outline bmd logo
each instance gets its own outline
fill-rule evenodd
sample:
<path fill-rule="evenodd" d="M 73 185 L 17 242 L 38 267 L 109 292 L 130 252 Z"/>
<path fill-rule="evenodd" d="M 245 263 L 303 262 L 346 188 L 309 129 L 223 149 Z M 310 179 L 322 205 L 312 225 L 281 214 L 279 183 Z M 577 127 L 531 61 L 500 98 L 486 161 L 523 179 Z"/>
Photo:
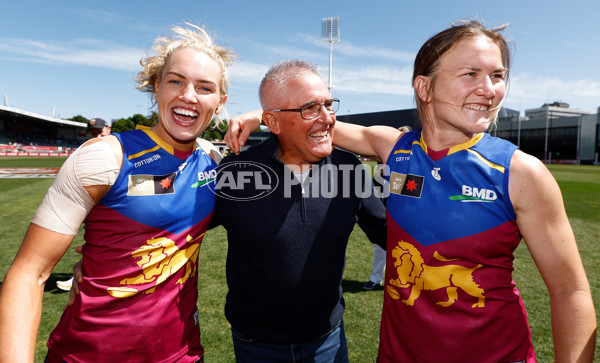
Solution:
<path fill-rule="evenodd" d="M 208 185 L 215 180 L 216 176 L 216 171 L 217 170 L 213 169 L 211 170 L 202 172 L 198 172 L 198 182 L 192 185 L 193 188 L 206 186 Z"/>
<path fill-rule="evenodd" d="M 465 185 L 462 185 L 462 195 L 458 195 L 452 196 L 448 199 L 454 200 L 458 200 L 462 202 L 491 202 L 497 200 L 497 195 L 495 191 L 489 189 L 473 187 Z"/>
<path fill-rule="evenodd" d="M 213 192 L 219 196 L 230 200 L 249 201 L 262 198 L 272 193 L 277 187 L 279 183 L 279 179 L 275 172 L 268 166 L 256 162 L 246 161 L 224 163 L 219 166 Z"/>

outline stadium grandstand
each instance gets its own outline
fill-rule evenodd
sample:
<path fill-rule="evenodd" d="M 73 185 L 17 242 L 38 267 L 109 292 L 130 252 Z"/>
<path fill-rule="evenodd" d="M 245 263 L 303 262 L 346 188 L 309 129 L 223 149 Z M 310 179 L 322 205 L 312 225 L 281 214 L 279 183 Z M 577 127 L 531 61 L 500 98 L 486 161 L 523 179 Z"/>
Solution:
<path fill-rule="evenodd" d="M 88 126 L 84 123 L 45 116 L 6 106 L 0 106 L 0 156 L 67 156 L 86 140 L 85 133 Z"/>

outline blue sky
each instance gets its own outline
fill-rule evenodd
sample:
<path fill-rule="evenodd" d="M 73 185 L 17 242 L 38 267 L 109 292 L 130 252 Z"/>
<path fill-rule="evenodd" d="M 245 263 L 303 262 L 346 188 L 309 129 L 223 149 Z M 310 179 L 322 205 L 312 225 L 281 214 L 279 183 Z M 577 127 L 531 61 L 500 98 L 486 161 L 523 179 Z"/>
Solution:
<path fill-rule="evenodd" d="M 596 113 L 600 103 L 600 74 L 597 70 L 600 62 L 600 2 L 587 0 L 553 1 L 506 0 L 502 1 L 356 1 L 352 0 L 338 1 L 234 1 L 174 0 L 170 1 L 106 0 L 92 2 L 64 0 L 7 0 L 0 5 L 0 101 L 8 106 L 44 115 L 65 118 L 81 115 L 88 118 L 101 117 L 108 120 L 131 116 L 136 113 L 149 114 L 151 106 L 148 95 L 135 89 L 133 78 L 140 68 L 139 61 L 157 36 L 170 34 L 169 27 L 187 22 L 205 26 L 218 42 L 235 50 L 239 57 L 230 72 L 230 89 L 227 107 L 229 118 L 259 107 L 257 90 L 260 80 L 270 65 L 283 59 L 299 58 L 321 66 L 323 79 L 328 82 L 329 62 L 329 44 L 321 40 L 321 20 L 328 17 L 340 17 L 341 42 L 333 44 L 333 96 L 341 99 L 340 115 L 412 108 L 414 104 L 410 81 L 414 56 L 423 42 L 458 19 L 479 19 L 489 26 L 511 23 L 504 34 L 513 40 L 514 53 L 509 94 L 505 106 L 517 110 L 539 107 L 546 102 L 563 101 L 574 107 Z"/>

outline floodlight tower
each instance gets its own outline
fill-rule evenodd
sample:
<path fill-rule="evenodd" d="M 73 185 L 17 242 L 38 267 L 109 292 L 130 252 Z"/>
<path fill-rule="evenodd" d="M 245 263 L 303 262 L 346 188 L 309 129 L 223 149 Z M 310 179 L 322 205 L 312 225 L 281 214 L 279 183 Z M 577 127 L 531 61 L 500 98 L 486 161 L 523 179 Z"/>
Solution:
<path fill-rule="evenodd" d="M 333 42 L 340 42 L 340 17 L 332 17 L 330 18 L 322 18 L 322 40 L 325 42 L 329 42 L 329 78 L 328 87 L 331 92 L 332 86 L 332 46 Z"/>

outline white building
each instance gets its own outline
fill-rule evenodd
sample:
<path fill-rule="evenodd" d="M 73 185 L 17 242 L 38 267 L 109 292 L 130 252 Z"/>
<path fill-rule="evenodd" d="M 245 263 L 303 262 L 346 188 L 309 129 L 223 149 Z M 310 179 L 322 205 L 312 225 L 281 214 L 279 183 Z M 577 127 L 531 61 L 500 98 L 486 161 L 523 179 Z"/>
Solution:
<path fill-rule="evenodd" d="M 525 117 L 528 119 L 546 119 L 546 117 L 552 119 L 562 117 L 576 117 L 591 114 L 591 112 L 575 108 L 570 108 L 568 103 L 556 101 L 550 104 L 544 104 L 543 107 L 525 110 Z"/>

